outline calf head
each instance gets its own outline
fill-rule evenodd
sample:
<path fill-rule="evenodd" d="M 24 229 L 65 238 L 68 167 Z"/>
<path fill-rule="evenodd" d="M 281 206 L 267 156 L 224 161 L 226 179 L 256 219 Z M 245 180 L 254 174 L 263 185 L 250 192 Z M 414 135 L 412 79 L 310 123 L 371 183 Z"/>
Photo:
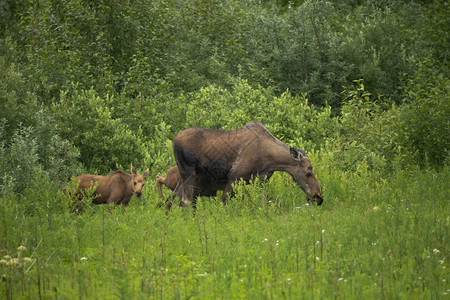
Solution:
<path fill-rule="evenodd" d="M 142 189 L 145 183 L 145 179 L 149 173 L 149 169 L 148 169 L 142 174 L 138 174 L 132 164 L 131 165 L 132 183 L 133 192 L 136 196 L 140 197 L 142 193 Z"/>
<path fill-rule="evenodd" d="M 294 180 L 302 189 L 306 194 L 308 196 L 308 200 L 311 200 L 317 203 L 317 205 L 321 205 L 323 201 L 322 197 L 322 193 L 320 185 L 314 173 L 311 163 L 309 159 L 306 155 L 303 150 L 294 148 L 290 148 L 290 153 L 292 158 L 297 161 L 297 165 L 292 175 Z"/>

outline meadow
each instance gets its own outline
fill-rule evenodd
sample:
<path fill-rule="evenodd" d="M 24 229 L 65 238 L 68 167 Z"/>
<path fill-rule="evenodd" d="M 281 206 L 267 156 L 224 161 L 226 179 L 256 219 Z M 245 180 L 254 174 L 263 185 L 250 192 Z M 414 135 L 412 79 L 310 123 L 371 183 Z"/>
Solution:
<path fill-rule="evenodd" d="M 50 183 L 44 181 L 24 194 L 23 199 L 3 198 L 0 207 L 2 250 L 0 264 L 2 279 L 0 294 L 7 299 L 87 299 L 217 299 L 306 299 L 446 299 L 449 292 L 449 188 L 450 170 L 446 167 L 438 172 L 420 169 L 400 170 L 387 176 L 376 176 L 362 165 L 358 171 L 342 172 L 327 165 L 327 155 L 313 158 L 319 179 L 324 187 L 324 202 L 322 206 L 307 205 L 304 195 L 286 174 L 277 174 L 266 184 L 255 182 L 249 185 L 237 184 L 237 195 L 224 206 L 218 198 L 201 198 L 197 210 L 175 207 L 169 212 L 157 207 L 158 202 L 156 188 L 150 178 L 141 199 L 133 198 L 129 208 L 87 205 L 83 214 L 76 215 L 69 210 L 70 200 Z M 34 205 L 19 205 L 26 201 Z"/>
<path fill-rule="evenodd" d="M 0 299 L 449 299 L 450 99 L 450 22 L 447 0 L 292 0 L 137 0 L 133 1 L 39 0 L 1 1 L 0 20 Z M 275 137 L 292 147 L 304 149 L 325 192 L 322 206 L 307 205 L 306 197 L 287 174 L 275 173 L 268 182 L 236 183 L 235 194 L 224 207 L 219 197 L 199 199 L 196 210 L 174 206 L 169 212 L 161 207 L 154 179 L 175 164 L 171 142 L 179 131 L 193 126 L 227 130 L 240 128 L 249 121 L 261 121 Z M 107 175 L 118 169 L 128 172 L 131 162 L 139 173 L 151 169 L 141 198 L 132 197 L 129 207 L 91 204 L 92 196 L 86 196 L 83 213 L 73 213 L 73 200 L 61 191 L 79 174 Z"/>

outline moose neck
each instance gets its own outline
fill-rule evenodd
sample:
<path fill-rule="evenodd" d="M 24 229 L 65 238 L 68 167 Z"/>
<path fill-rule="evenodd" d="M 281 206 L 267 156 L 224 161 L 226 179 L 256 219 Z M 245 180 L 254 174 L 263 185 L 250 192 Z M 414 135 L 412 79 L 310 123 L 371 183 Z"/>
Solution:
<path fill-rule="evenodd" d="M 128 195 L 132 195 L 134 194 L 133 183 L 133 178 L 132 174 L 127 173 L 123 172 L 122 172 L 124 175 L 124 177 L 127 189 L 127 193 Z"/>
<path fill-rule="evenodd" d="M 298 166 L 298 162 L 291 156 L 290 151 L 290 147 L 279 140 L 276 146 L 271 148 L 271 168 L 270 166 L 271 171 L 283 171 L 288 173 L 292 176 L 294 176 L 294 171 Z"/>

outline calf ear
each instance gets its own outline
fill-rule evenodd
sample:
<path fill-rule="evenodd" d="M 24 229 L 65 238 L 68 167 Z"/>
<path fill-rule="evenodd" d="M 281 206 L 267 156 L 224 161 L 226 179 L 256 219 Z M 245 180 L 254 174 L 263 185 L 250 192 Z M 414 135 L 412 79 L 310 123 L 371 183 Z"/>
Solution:
<path fill-rule="evenodd" d="M 303 158 L 303 154 L 297 149 L 290 147 L 290 153 L 292 158 L 296 160 L 301 161 Z"/>
<path fill-rule="evenodd" d="M 133 174 L 137 174 L 136 170 L 135 169 L 132 164 L 131 162 L 131 173 Z"/>
<path fill-rule="evenodd" d="M 149 169 L 147 168 L 145 172 L 143 174 L 144 177 L 147 177 L 149 173 Z"/>

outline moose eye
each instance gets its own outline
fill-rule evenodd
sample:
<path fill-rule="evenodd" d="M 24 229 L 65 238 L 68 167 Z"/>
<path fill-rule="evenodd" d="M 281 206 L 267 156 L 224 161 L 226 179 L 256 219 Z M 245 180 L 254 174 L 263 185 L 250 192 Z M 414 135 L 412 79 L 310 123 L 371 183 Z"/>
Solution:
<path fill-rule="evenodd" d="M 306 175 L 307 178 L 311 177 L 312 175 L 311 171 L 310 173 L 309 171 Z"/>
<path fill-rule="evenodd" d="M 134 183 L 135 187 L 137 183 L 135 181 Z"/>

